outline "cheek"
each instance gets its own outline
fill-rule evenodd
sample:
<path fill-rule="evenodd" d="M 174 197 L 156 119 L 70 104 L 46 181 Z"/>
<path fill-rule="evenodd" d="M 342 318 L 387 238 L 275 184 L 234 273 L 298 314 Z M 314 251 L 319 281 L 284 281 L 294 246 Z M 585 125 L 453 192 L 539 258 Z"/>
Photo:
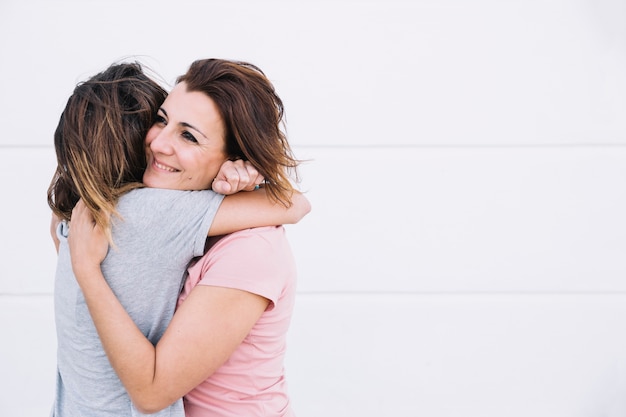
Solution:
<path fill-rule="evenodd" d="M 218 174 L 220 169 L 222 165 L 226 160 L 225 158 L 215 156 L 204 160 L 201 165 L 198 166 L 199 171 L 201 172 L 201 176 L 206 180 L 212 181 Z"/>
<path fill-rule="evenodd" d="M 215 176 L 217 175 L 222 166 L 228 159 L 225 155 L 219 155 L 221 156 L 216 156 L 212 159 L 211 164 L 211 166 L 215 172 Z"/>

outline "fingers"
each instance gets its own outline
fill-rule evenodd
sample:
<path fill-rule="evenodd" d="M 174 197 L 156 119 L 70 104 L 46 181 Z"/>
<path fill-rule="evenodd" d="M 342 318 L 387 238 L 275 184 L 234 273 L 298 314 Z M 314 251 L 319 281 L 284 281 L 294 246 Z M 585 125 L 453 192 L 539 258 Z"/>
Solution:
<path fill-rule="evenodd" d="M 78 224 L 84 225 L 85 224 L 89 224 L 93 225 L 95 222 L 91 213 L 87 206 L 81 198 L 73 209 L 71 217 L 71 223 L 75 225 Z"/>
<path fill-rule="evenodd" d="M 99 265 L 105 257 L 108 249 L 108 241 L 102 228 L 96 224 L 91 212 L 85 203 L 80 199 L 72 211 L 68 239 L 72 265 L 75 273 L 99 266 Z"/>
<path fill-rule="evenodd" d="M 72 211 L 68 240 L 71 246 L 78 243 L 91 236 L 103 235 L 103 231 L 101 229 L 96 223 L 91 211 L 81 198 Z"/>
<path fill-rule="evenodd" d="M 258 171 L 249 161 L 236 160 L 234 161 L 227 161 L 222 165 L 218 174 L 212 183 L 212 188 L 215 192 L 227 195 L 235 193 L 242 190 L 251 191 L 255 189 L 257 185 L 263 182 L 264 178 Z"/>
<path fill-rule="evenodd" d="M 216 177 L 213 182 L 212 185 L 212 190 L 217 193 L 220 194 L 227 195 L 231 194 L 230 189 L 231 191 L 231 186 L 227 180 L 219 179 Z"/>
<path fill-rule="evenodd" d="M 242 182 L 242 184 L 247 184 L 240 189 L 247 191 L 251 191 L 253 190 L 264 181 L 264 178 L 258 171 L 249 161 L 244 161 L 244 167 L 246 170 L 248 181 L 246 182 Z"/>

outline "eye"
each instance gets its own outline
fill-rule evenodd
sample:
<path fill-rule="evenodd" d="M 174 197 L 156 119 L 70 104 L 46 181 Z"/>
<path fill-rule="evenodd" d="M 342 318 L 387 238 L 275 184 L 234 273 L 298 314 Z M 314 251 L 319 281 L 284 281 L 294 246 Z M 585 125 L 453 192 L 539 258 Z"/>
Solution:
<path fill-rule="evenodd" d="M 189 142 L 198 143 L 198 142 L 194 136 L 193 134 L 192 134 L 188 131 L 183 131 L 181 134 L 182 137 Z"/>
<path fill-rule="evenodd" d="M 155 124 L 159 124 L 166 125 L 167 123 L 166 118 L 159 114 L 157 114 L 155 118 Z"/>

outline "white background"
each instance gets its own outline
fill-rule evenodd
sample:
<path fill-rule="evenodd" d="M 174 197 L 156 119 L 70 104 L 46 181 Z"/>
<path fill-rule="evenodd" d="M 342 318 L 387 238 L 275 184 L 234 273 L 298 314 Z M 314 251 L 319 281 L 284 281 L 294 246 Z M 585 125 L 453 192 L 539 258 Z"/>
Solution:
<path fill-rule="evenodd" d="M 584 0 L 244 1 L 87 1 L 1 0 L 0 7 L 0 184 L 2 195 L 0 235 L 0 416 L 47 416 L 53 399 L 56 346 L 52 299 L 55 254 L 48 232 L 49 213 L 45 193 L 55 166 L 52 138 L 58 117 L 75 84 L 116 61 L 137 58 L 171 84 L 194 59 L 212 57 L 247 60 L 260 66 L 270 76 L 286 105 L 289 137 L 298 158 L 311 160 L 302 166 L 302 186 L 314 206 L 311 215 L 289 230 L 301 277 L 290 339 L 287 369 L 294 409 L 299 417 L 462 416 L 498 417 L 626 416 L 626 1 Z"/>

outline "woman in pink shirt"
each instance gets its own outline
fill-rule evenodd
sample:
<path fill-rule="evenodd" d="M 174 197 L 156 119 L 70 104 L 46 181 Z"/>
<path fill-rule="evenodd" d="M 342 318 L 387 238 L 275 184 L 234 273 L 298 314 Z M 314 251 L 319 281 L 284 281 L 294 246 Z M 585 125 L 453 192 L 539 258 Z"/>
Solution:
<path fill-rule="evenodd" d="M 207 240 L 207 253 L 191 267 L 173 319 L 156 347 L 138 329 L 107 285 L 99 266 L 108 249 L 108 241 L 83 204 L 79 204 L 72 214 L 72 226 L 69 239 L 73 268 L 108 357 L 135 405 L 142 412 L 151 413 L 163 409 L 184 395 L 187 416 L 292 416 L 283 367 L 286 337 L 295 298 L 296 272 L 295 263 L 282 227 L 255 228 Z M 220 60 L 203 60 L 194 62 L 187 73 L 182 76 L 159 110 L 159 121 L 149 132 L 146 140 L 154 161 L 143 180 L 156 187 L 169 188 L 185 181 L 187 176 L 205 169 L 176 149 L 180 137 L 198 142 L 198 152 L 222 153 L 249 161 L 264 177 L 268 194 L 287 206 L 294 191 L 289 174 L 298 167 L 282 130 L 283 106 L 271 83 L 258 68 L 250 64 Z"/>
<path fill-rule="evenodd" d="M 179 301 L 180 312 L 184 310 L 186 299 L 201 291 L 216 291 L 210 309 L 214 312 L 206 318 L 222 316 L 224 311 L 232 311 L 233 319 L 238 320 L 236 310 L 242 309 L 244 300 L 235 301 L 229 295 L 241 294 L 251 298 L 248 312 L 243 315 L 248 323 L 254 323 L 242 341 L 224 362 L 205 380 L 184 397 L 186 416 L 292 416 L 283 364 L 286 348 L 286 335 L 294 307 L 296 284 L 296 266 L 283 227 L 270 226 L 251 229 L 233 233 L 220 238 L 209 238 L 211 248 L 196 264 L 189 268 L 189 275 Z M 233 328 L 225 322 L 223 331 L 228 332 Z"/>

